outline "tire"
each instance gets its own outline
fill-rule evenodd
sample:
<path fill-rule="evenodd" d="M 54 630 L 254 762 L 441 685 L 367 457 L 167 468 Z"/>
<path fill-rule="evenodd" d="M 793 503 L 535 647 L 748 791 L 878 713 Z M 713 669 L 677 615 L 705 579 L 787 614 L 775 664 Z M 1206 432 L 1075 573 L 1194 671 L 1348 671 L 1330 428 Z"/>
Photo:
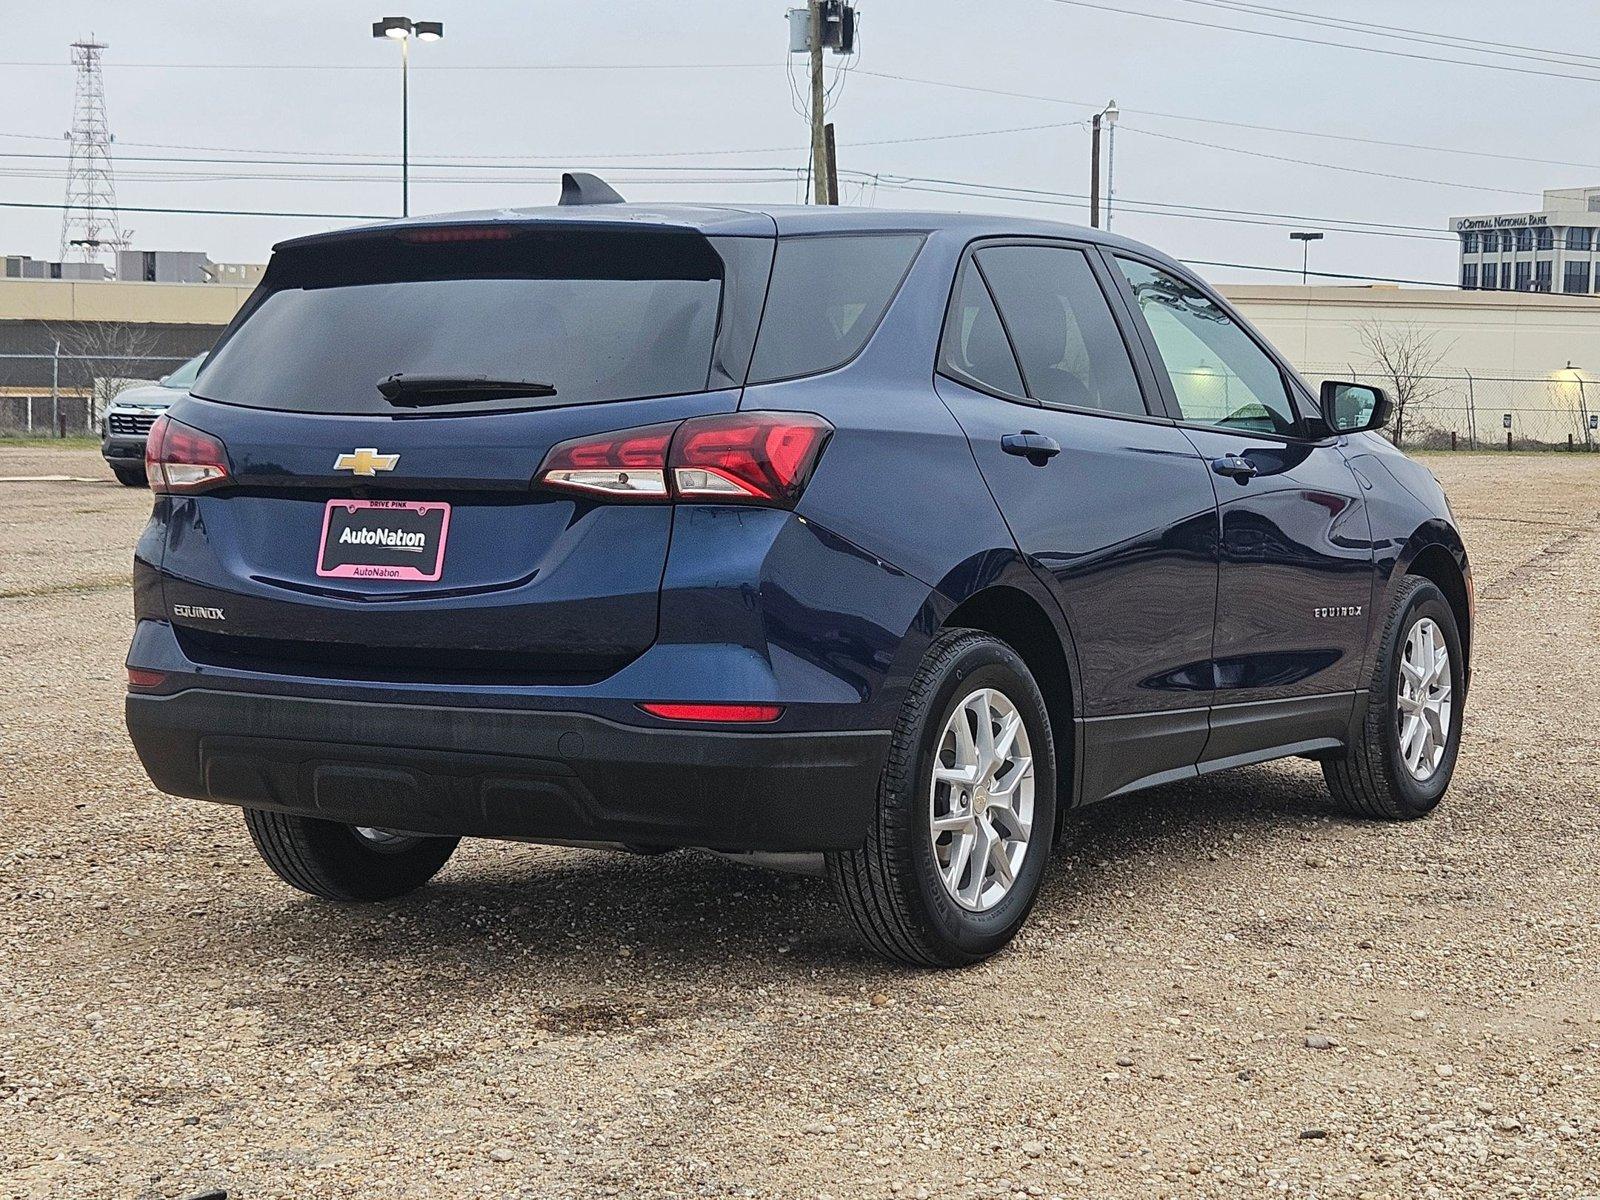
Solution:
<path fill-rule="evenodd" d="M 270 811 L 246 808 L 243 815 L 259 856 L 282 880 L 307 893 L 325 899 L 344 902 L 388 900 L 410 892 L 426 883 L 444 866 L 459 842 L 459 838 L 394 835 L 375 830 L 367 837 L 350 825 Z"/>
<path fill-rule="evenodd" d="M 135 468 L 112 465 L 111 469 L 117 480 L 123 486 L 133 488 L 144 488 L 148 486 L 147 475 L 143 468 Z"/>
<path fill-rule="evenodd" d="M 1436 807 L 1448 786 L 1459 752 L 1464 691 L 1462 646 L 1453 611 L 1436 585 L 1420 576 L 1406 576 L 1400 583 L 1385 615 L 1380 647 L 1369 683 L 1365 711 L 1353 743 L 1343 756 L 1323 760 L 1324 775 L 1337 804 L 1351 815 L 1382 820 L 1411 820 L 1425 816 Z M 1448 653 L 1449 708 L 1438 724 L 1445 726 L 1442 753 L 1426 778 L 1418 778 L 1402 749 L 1402 722 L 1408 716 L 1400 699 L 1400 682 L 1408 644 L 1414 632 L 1430 621 Z M 1406 748 L 1419 757 L 1430 752 L 1413 741 Z"/>
<path fill-rule="evenodd" d="M 897 963 L 921 967 L 957 967 L 979 962 L 1005 947 L 1023 924 L 1037 897 L 1047 867 L 1055 827 L 1056 776 L 1053 738 L 1044 697 L 1020 656 L 1005 643 L 975 630 L 944 631 L 932 644 L 909 685 L 880 781 L 877 812 L 862 850 L 827 854 L 828 874 L 860 938 L 870 949 Z M 1031 759 L 1031 830 L 1020 844 L 1005 839 L 1019 831 L 1003 798 L 992 805 L 986 788 L 933 783 L 934 764 L 960 763 L 954 727 L 957 712 L 973 712 L 965 703 L 981 694 L 1008 703 L 1026 736 L 1013 741 L 1013 755 L 994 776 L 997 797 L 1016 771 L 1015 805 L 1022 805 L 1029 780 L 1015 749 L 1026 743 Z M 975 876 L 976 848 L 959 879 L 981 909 L 959 900 L 943 878 L 955 866 L 962 833 L 935 833 L 930 823 L 937 811 L 950 821 L 964 814 L 982 813 L 1003 844 L 1020 849 L 1020 862 L 1008 866 L 1015 879 L 1000 894 L 982 880 L 998 870 L 998 858 L 985 858 L 985 877 Z M 1004 727 L 1003 708 L 984 708 Z M 960 718 L 969 730 L 977 729 L 978 716 Z M 974 834 L 973 848 L 985 845 L 982 834 Z"/>

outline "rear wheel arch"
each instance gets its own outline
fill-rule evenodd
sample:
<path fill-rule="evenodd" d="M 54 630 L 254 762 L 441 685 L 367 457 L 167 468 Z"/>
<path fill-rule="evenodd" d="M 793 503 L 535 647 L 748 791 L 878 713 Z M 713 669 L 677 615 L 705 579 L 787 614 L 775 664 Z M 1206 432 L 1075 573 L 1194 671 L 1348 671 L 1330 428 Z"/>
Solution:
<path fill-rule="evenodd" d="M 965 628 L 985 632 L 1005 642 L 1023 659 L 1045 699 L 1056 751 L 1058 804 L 1056 838 L 1060 836 L 1063 815 L 1070 807 L 1076 790 L 1073 715 L 1075 711 L 1074 676 L 1063 639 L 1044 604 L 1021 588 L 1002 584 L 984 588 L 961 601 L 940 623 L 944 629 Z"/>

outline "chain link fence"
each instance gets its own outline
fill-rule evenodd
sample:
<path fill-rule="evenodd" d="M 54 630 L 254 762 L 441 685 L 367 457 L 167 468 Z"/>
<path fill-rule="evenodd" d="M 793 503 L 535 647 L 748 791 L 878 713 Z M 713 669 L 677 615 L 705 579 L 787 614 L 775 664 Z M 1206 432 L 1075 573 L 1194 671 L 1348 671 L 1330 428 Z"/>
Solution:
<path fill-rule="evenodd" d="M 0 436 L 82 437 L 99 435 L 106 408 L 119 393 L 130 387 L 153 384 L 187 360 L 189 356 L 71 353 L 59 349 L 49 354 L 0 354 Z"/>
<path fill-rule="evenodd" d="M 1392 438 L 1398 426 L 1400 446 L 1416 450 L 1558 450 L 1593 451 L 1600 448 L 1600 380 L 1590 380 L 1575 370 L 1563 370 L 1544 377 L 1510 377 L 1467 373 L 1418 376 L 1406 380 L 1407 399 L 1388 431 Z M 57 353 L 49 354 L 0 354 L 0 436 L 98 436 L 107 404 L 125 388 L 153 383 L 188 359 L 180 356 Z M 1300 371 L 1313 386 L 1322 378 L 1344 379 L 1379 386 L 1398 400 L 1396 380 L 1376 372 L 1352 372 L 1348 365 L 1313 364 Z"/>
<path fill-rule="evenodd" d="M 1386 431 L 1407 450 L 1563 450 L 1590 451 L 1600 448 L 1600 380 L 1591 380 L 1575 369 L 1561 370 L 1544 377 L 1516 377 L 1459 373 L 1408 377 L 1402 390 L 1394 378 L 1380 373 L 1353 372 L 1346 366 L 1324 364 L 1301 368 L 1301 374 L 1313 385 L 1327 377 L 1378 386 L 1398 401 L 1401 390 L 1407 393 L 1403 407 Z"/>

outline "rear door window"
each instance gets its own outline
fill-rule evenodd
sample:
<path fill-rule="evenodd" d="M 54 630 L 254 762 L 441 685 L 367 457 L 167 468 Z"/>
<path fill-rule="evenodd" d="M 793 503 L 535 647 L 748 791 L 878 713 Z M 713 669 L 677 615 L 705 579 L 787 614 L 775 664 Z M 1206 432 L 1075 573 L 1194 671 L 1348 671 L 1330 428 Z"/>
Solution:
<path fill-rule="evenodd" d="M 251 407 L 333 413 L 395 412 L 377 386 L 391 375 L 523 381 L 549 385 L 521 396 L 500 395 L 427 410 L 452 412 L 547 407 L 695 392 L 742 382 L 754 321 L 740 310 L 759 306 L 772 248 L 771 239 L 709 239 L 693 231 L 495 230 L 475 240 L 407 241 L 407 234 L 324 243 L 280 252 L 255 298 L 208 360 L 194 391 L 205 398 Z M 726 346 L 743 329 L 744 347 Z"/>
<path fill-rule="evenodd" d="M 752 363 L 750 383 L 761 383 L 814 374 L 840 367 L 860 352 L 895 295 L 924 240 L 921 234 L 796 235 L 779 239 L 769 292 Z"/>
<path fill-rule="evenodd" d="M 953 378 L 1005 396 L 1021 397 L 1026 394 L 1018 366 L 988 288 L 971 259 L 964 264 L 953 295 L 941 343 L 940 370 Z"/>
<path fill-rule="evenodd" d="M 1140 385 L 1126 346 L 1084 252 L 1061 246 L 1001 245 L 980 249 L 974 257 L 989 283 L 1015 350 L 1029 395 L 1047 405 L 1147 416 Z"/>
<path fill-rule="evenodd" d="M 1294 437 L 1299 431 L 1299 422 L 1281 369 L 1223 309 L 1188 282 L 1140 261 L 1117 257 L 1116 263 L 1128 281 L 1170 380 L 1183 421 L 1259 433 Z"/>

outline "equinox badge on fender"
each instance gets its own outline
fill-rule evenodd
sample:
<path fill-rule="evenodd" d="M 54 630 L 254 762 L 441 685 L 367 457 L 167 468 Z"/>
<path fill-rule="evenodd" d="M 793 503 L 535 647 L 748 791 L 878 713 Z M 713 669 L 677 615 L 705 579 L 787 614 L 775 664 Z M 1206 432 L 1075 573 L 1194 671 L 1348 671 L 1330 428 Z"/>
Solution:
<path fill-rule="evenodd" d="M 334 464 L 334 470 L 350 470 L 357 475 L 373 476 L 379 471 L 388 471 L 394 469 L 398 461 L 399 454 L 381 454 L 374 448 L 357 448 L 353 452 L 338 454 Z"/>

